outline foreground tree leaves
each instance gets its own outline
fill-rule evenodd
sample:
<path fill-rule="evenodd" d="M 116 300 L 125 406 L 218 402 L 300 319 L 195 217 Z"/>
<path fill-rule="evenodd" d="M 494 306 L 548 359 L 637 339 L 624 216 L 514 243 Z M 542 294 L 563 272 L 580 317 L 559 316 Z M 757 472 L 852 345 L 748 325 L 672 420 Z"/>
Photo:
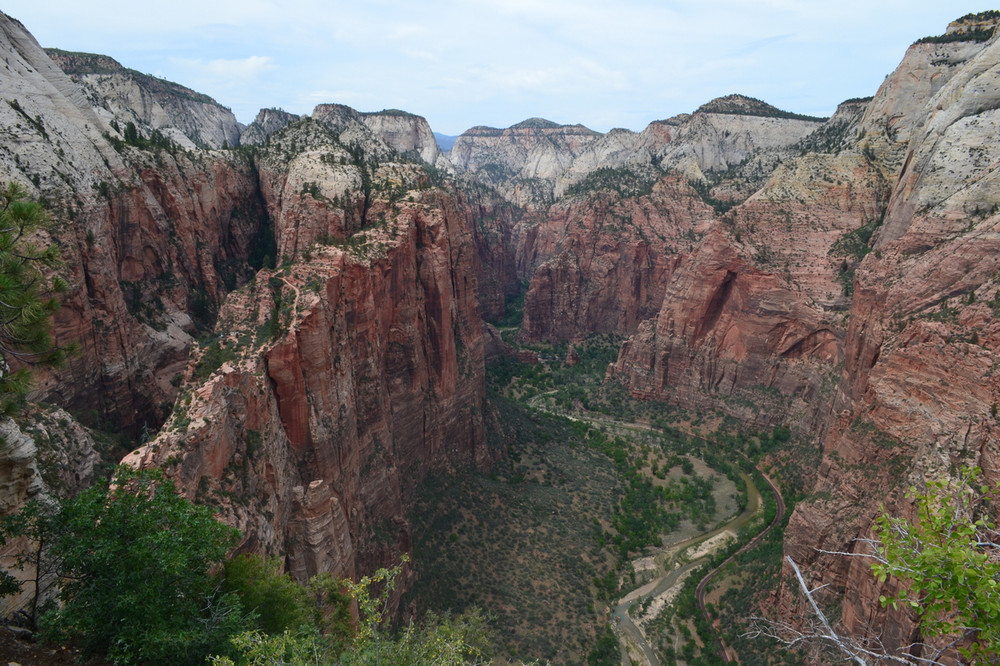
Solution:
<path fill-rule="evenodd" d="M 989 500 L 996 494 L 995 489 L 979 485 L 980 469 L 964 470 L 957 481 L 932 480 L 922 492 L 912 487 L 907 495 L 917 506 L 917 520 L 913 523 L 884 514 L 877 521 L 878 561 L 871 567 L 880 583 L 892 576 L 905 584 L 897 595 L 879 597 L 883 605 L 908 605 L 918 613 L 925 642 L 935 646 L 924 652 L 924 658 L 936 661 L 955 648 L 969 663 L 998 663 L 1000 657 L 1000 535 L 987 514 Z"/>
<path fill-rule="evenodd" d="M 238 531 L 217 521 L 209 508 L 191 504 L 159 470 L 138 470 L 122 465 L 111 483 L 95 486 L 64 502 L 33 502 L 20 513 L 0 520 L 0 544 L 23 535 L 29 542 L 18 564 L 38 567 L 39 575 L 25 581 L 34 584 L 40 636 L 44 641 L 70 644 L 119 664 L 203 664 L 211 654 L 215 664 L 481 664 L 490 645 L 483 617 L 477 612 L 454 617 L 432 616 L 393 634 L 386 612 L 402 565 L 382 570 L 352 583 L 322 573 L 302 586 L 282 572 L 279 561 L 258 556 L 240 556 L 223 564 L 227 551 L 236 543 Z M 38 606 L 52 585 L 42 578 L 58 581 L 60 605 Z M 359 609 L 359 621 L 354 625 L 350 611 L 353 603 Z M 4 591 L 11 592 L 18 586 L 12 578 Z"/>
<path fill-rule="evenodd" d="M 906 607 L 919 618 L 920 639 L 910 645 L 886 646 L 878 636 L 860 637 L 837 631 L 815 598 L 818 588 L 810 589 L 799 567 L 790 556 L 785 556 L 814 615 L 794 624 L 753 617 L 751 636 L 767 636 L 790 647 L 823 647 L 856 664 L 1000 664 L 1000 534 L 989 514 L 998 489 L 979 484 L 980 468 L 962 470 L 956 479 L 929 481 L 921 491 L 912 486 L 907 495 L 917 508 L 914 522 L 884 513 L 876 521 L 876 539 L 856 539 L 864 546 L 860 552 L 819 552 L 846 557 L 861 557 L 870 560 L 873 574 L 881 584 L 895 581 L 898 592 L 879 596 L 883 606 Z"/>
<path fill-rule="evenodd" d="M 48 561 L 57 563 L 61 606 L 43 613 L 38 623 L 44 640 L 73 643 L 90 653 L 107 655 L 114 663 L 201 664 L 209 653 L 226 648 L 229 637 L 246 627 L 238 595 L 218 593 L 214 572 L 239 534 L 236 530 L 217 521 L 209 508 L 193 505 L 177 493 L 172 482 L 163 478 L 159 470 L 137 470 L 123 465 L 113 483 L 96 486 L 63 503 L 45 522 Z"/>

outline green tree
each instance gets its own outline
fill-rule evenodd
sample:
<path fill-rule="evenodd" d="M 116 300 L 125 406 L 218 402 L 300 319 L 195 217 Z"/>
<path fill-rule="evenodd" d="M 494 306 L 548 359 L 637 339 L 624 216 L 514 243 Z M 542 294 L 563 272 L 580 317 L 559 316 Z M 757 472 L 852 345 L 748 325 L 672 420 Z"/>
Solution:
<path fill-rule="evenodd" d="M 297 583 L 286 574 L 281 572 L 281 564 L 277 558 L 268 558 L 258 555 L 243 554 L 224 563 L 223 590 L 238 594 L 245 610 L 256 614 L 257 627 L 268 634 L 277 634 L 311 624 L 314 620 L 307 588 Z"/>
<path fill-rule="evenodd" d="M 65 291 L 66 283 L 61 277 L 49 277 L 47 273 L 60 266 L 61 260 L 58 245 L 41 246 L 31 236 L 48 225 L 48 216 L 40 204 L 27 200 L 24 188 L 15 182 L 0 190 L 0 349 L 6 366 L 0 369 L 0 414 L 10 415 L 21 406 L 30 384 L 30 368 L 26 365 L 11 373 L 8 363 L 16 359 L 23 364 L 41 364 L 58 365 L 70 349 L 55 347 L 51 336 L 51 316 L 60 306 L 55 294 Z"/>
<path fill-rule="evenodd" d="M 387 608 L 402 567 L 398 565 L 390 568 L 381 568 L 370 576 L 364 576 L 357 582 L 342 580 L 335 582 L 336 587 L 345 589 L 358 607 L 358 623 L 352 639 L 346 640 L 335 630 L 346 625 L 348 604 L 334 603 L 334 613 L 340 613 L 340 620 L 331 627 L 329 620 L 322 627 L 315 623 L 292 630 L 270 635 L 258 629 L 237 635 L 232 640 L 239 657 L 237 661 L 228 656 L 217 656 L 212 659 L 213 666 L 318 666 L 335 665 L 367 666 L 380 664 L 398 666 L 450 666 L 491 663 L 485 657 L 490 644 L 485 620 L 478 609 L 455 617 L 429 614 L 420 623 L 412 623 L 395 634 L 387 627 Z M 310 581 L 309 590 L 329 590 L 334 579 L 321 575 Z M 330 606 L 328 597 L 325 606 Z"/>
<path fill-rule="evenodd" d="M 26 547 L 13 556 L 14 564 L 26 577 L 24 583 L 31 583 L 31 604 L 25 611 L 30 629 L 37 629 L 39 614 L 43 610 L 42 603 L 54 586 L 59 570 L 59 562 L 51 553 L 51 541 L 57 532 L 58 506 L 52 502 L 35 499 L 28 502 L 18 513 L 0 518 L 0 544 L 7 544 L 11 539 L 25 539 Z M 0 572 L 0 596 L 15 594 L 22 590 L 22 583 L 8 572 Z"/>
<path fill-rule="evenodd" d="M 892 577 L 902 582 L 898 594 L 880 596 L 882 605 L 908 605 L 917 613 L 924 640 L 935 646 L 924 650 L 924 659 L 937 660 L 949 649 L 956 648 L 965 659 L 975 663 L 1000 663 L 1000 534 L 986 513 L 989 500 L 996 494 L 994 489 L 978 483 L 981 472 L 977 467 L 963 472 L 957 481 L 938 480 L 930 482 L 925 490 L 910 489 L 908 495 L 916 503 L 917 519 L 913 523 L 884 513 L 877 521 L 877 561 L 871 568 L 882 584 Z"/>
<path fill-rule="evenodd" d="M 207 507 L 197 506 L 184 499 L 158 469 L 139 471 L 122 465 L 112 483 L 94 487 L 61 504 L 53 528 L 51 555 L 59 561 L 61 607 L 43 614 L 40 621 L 43 638 L 74 643 L 90 653 L 105 654 L 115 663 L 178 664 L 202 664 L 207 654 L 225 650 L 230 636 L 247 627 L 237 595 L 220 592 L 214 574 L 239 532 L 217 521 Z"/>
<path fill-rule="evenodd" d="M 882 644 L 878 637 L 861 638 L 839 633 L 823 612 L 794 559 L 786 557 L 813 612 L 812 626 L 807 629 L 757 618 L 754 635 L 766 635 L 790 646 L 807 642 L 825 646 L 856 664 L 996 664 L 1000 663 L 1000 533 L 987 514 L 997 489 L 979 484 L 979 468 L 964 469 L 957 479 L 929 481 L 924 489 L 910 488 L 907 497 L 914 501 L 917 513 L 913 522 L 884 513 L 875 522 L 876 539 L 858 539 L 867 546 L 867 552 L 833 553 L 828 554 L 871 559 L 873 574 L 882 585 L 895 581 L 898 592 L 879 596 L 883 606 L 908 607 L 918 620 L 922 641 L 894 648 Z"/>

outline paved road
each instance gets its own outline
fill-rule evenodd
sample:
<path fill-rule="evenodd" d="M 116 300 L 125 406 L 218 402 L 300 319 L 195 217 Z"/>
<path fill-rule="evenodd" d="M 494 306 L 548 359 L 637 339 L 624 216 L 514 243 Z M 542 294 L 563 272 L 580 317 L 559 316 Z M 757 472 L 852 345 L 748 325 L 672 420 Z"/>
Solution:
<path fill-rule="evenodd" d="M 774 518 L 767 527 L 736 552 L 719 565 L 707 573 L 699 583 L 696 589 L 696 601 L 699 608 L 709 625 L 713 626 L 713 621 L 707 610 L 705 602 L 705 590 L 711 579 L 739 555 L 753 548 L 760 543 L 783 518 L 785 511 L 785 504 L 782 496 L 777 486 L 768 476 L 758 469 L 773 491 L 776 501 L 776 512 Z M 721 636 L 717 635 L 717 641 L 719 648 L 719 652 L 725 663 L 729 663 L 732 659 L 728 648 Z"/>
<path fill-rule="evenodd" d="M 615 625 L 620 637 L 641 649 L 648 666 L 660 666 L 660 662 L 653 649 L 631 619 L 628 611 L 634 605 L 647 599 L 657 597 L 673 587 L 681 585 L 689 572 L 702 565 L 711 554 L 711 551 L 691 561 L 687 561 L 684 556 L 691 548 L 727 531 L 735 535 L 753 516 L 763 502 L 750 478 L 744 475 L 748 490 L 748 500 L 746 506 L 742 512 L 720 527 L 697 535 L 671 545 L 662 553 L 663 561 L 659 564 L 660 576 L 624 596 L 614 608 L 613 615 L 616 620 Z"/>
<path fill-rule="evenodd" d="M 660 666 L 660 661 L 642 633 L 631 620 L 628 610 L 637 602 L 659 595 L 678 583 L 688 571 L 702 564 L 711 553 L 672 569 L 654 581 L 651 591 L 637 595 L 635 589 L 620 600 L 613 610 L 614 626 L 621 642 L 630 642 L 641 649 L 649 666 Z M 710 625 L 714 624 L 707 611 L 704 600 L 706 586 L 715 575 L 738 556 L 758 545 L 782 519 L 785 512 L 785 503 L 776 484 L 762 471 L 757 468 L 772 490 L 776 499 L 776 511 L 774 519 L 757 535 L 717 567 L 706 574 L 696 587 L 696 603 Z M 737 534 L 740 528 L 746 524 L 762 501 L 751 478 L 744 474 L 748 493 L 747 509 L 720 528 L 692 537 L 670 547 L 660 569 L 674 565 L 676 556 L 694 544 L 704 541 L 728 529 Z M 615 426 L 628 430 L 655 430 L 649 424 L 620 422 L 616 419 L 563 415 L 573 420 L 580 420 L 606 426 Z M 717 636 L 720 654 L 726 662 L 730 662 L 730 653 L 721 636 Z M 543 411 L 536 403 L 540 395 L 528 402 L 534 407 Z M 623 663 L 628 663 L 627 651 Z M 649 582 L 642 587 L 650 587 Z"/>

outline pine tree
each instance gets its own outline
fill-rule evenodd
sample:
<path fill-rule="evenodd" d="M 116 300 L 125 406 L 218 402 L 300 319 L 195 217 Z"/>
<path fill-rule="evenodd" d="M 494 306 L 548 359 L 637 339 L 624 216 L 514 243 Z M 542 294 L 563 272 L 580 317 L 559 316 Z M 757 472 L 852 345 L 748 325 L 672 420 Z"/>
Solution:
<path fill-rule="evenodd" d="M 0 190 L 0 351 L 4 362 L 0 372 L 0 414 L 9 415 L 19 408 L 30 385 L 30 365 L 57 365 L 63 361 L 68 349 L 55 346 L 51 334 L 51 317 L 61 304 L 55 294 L 66 290 L 66 282 L 60 276 L 50 277 L 50 273 L 61 265 L 60 249 L 52 243 L 44 247 L 31 238 L 34 233 L 48 226 L 49 218 L 41 204 L 27 200 L 25 189 L 16 182 Z M 10 371 L 10 364 L 15 360 L 22 366 L 16 371 Z"/>

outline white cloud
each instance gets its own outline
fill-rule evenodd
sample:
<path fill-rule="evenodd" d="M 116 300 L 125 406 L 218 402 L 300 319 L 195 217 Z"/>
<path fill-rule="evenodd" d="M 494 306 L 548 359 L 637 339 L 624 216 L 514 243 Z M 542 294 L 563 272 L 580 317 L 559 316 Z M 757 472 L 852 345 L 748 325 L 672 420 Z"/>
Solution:
<path fill-rule="evenodd" d="M 243 83 L 249 82 L 265 72 L 277 69 L 270 56 L 250 56 L 242 59 L 215 59 L 211 60 L 172 58 L 171 61 L 180 67 L 185 68 L 202 77 L 212 77 L 232 82 Z"/>
<path fill-rule="evenodd" d="M 277 106 L 305 114 L 318 102 L 341 102 L 367 110 L 396 107 L 426 115 L 434 128 L 453 134 L 475 124 L 501 124 L 539 115 L 604 129 L 619 125 L 639 129 L 651 120 L 690 111 L 716 95 L 740 91 L 794 112 L 830 112 L 842 98 L 871 94 L 902 57 L 907 45 L 921 36 L 942 33 L 948 21 L 977 8 L 971 0 L 839 0 L 833 3 L 810 0 L 598 0 L 296 0 L 182 0 L 157 6 L 155 14 L 130 0 L 8 0 L 2 9 L 19 19 L 47 46 L 106 53 L 129 67 L 156 73 L 213 96 L 247 122 L 261 106 Z"/>

